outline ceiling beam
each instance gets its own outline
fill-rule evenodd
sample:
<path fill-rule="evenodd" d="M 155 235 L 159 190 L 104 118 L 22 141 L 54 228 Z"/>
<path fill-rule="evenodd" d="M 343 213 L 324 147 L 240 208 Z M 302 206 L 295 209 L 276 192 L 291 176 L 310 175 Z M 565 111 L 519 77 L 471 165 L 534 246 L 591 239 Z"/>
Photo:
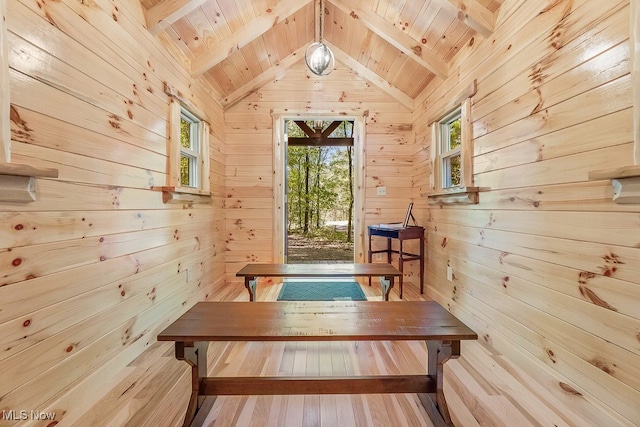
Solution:
<path fill-rule="evenodd" d="M 163 31 L 178 20 L 203 4 L 209 0 L 163 0 L 145 11 L 145 17 L 148 31 L 155 35 Z"/>
<path fill-rule="evenodd" d="M 354 137 L 329 137 L 345 120 L 333 120 L 328 127 L 323 131 L 320 129 L 311 129 L 303 120 L 296 120 L 295 123 L 306 135 L 305 137 L 293 137 L 289 136 L 287 142 L 289 146 L 354 146 Z M 353 121 L 350 122 L 353 127 Z"/>
<path fill-rule="evenodd" d="M 280 78 L 292 67 L 299 61 L 303 59 L 307 45 L 305 44 L 291 54 L 274 64 L 265 71 L 230 94 L 222 99 L 222 105 L 225 110 L 230 108 L 266 84 Z"/>
<path fill-rule="evenodd" d="M 295 121 L 296 125 L 310 138 L 317 137 L 321 135 L 317 135 L 316 131 L 312 129 L 303 121 L 299 120 L 300 121 Z"/>
<path fill-rule="evenodd" d="M 261 36 L 273 27 L 287 18 L 311 2 L 313 0 L 281 0 L 275 7 L 267 9 L 266 11 L 233 33 L 227 38 L 215 43 L 214 47 L 205 53 L 193 59 L 191 66 L 191 75 L 195 77 L 200 75 L 221 62 L 232 54 Z"/>
<path fill-rule="evenodd" d="M 363 78 L 381 90 L 412 111 L 414 107 L 414 100 L 409 96 L 391 84 L 383 78 L 331 43 L 325 39 L 323 41 L 333 52 L 336 59 L 346 65 Z"/>
<path fill-rule="evenodd" d="M 446 10 L 455 15 L 458 19 L 477 32 L 486 38 L 490 37 L 493 34 L 495 26 L 495 14 L 488 9 L 476 0 L 436 0 L 434 1 Z"/>
<path fill-rule="evenodd" d="M 354 137 L 336 137 L 332 138 L 312 137 L 288 137 L 287 142 L 287 146 L 301 146 L 324 147 L 339 146 L 354 147 Z"/>
<path fill-rule="evenodd" d="M 321 137 L 329 138 L 329 136 L 336 130 L 338 126 L 344 122 L 342 121 L 334 121 L 321 133 Z"/>
<path fill-rule="evenodd" d="M 328 138 L 343 122 L 342 120 L 338 120 L 332 121 L 328 127 L 324 131 L 318 128 L 314 129 L 310 128 L 305 122 L 301 120 L 294 121 L 298 127 L 306 134 L 308 138 Z M 320 123 L 324 123 L 322 120 Z"/>
<path fill-rule="evenodd" d="M 352 18 L 358 20 L 370 30 L 382 38 L 431 72 L 445 80 L 448 76 L 448 64 L 425 46 L 420 43 L 404 32 L 397 28 L 372 10 L 355 0 L 332 0 L 333 4 Z"/>

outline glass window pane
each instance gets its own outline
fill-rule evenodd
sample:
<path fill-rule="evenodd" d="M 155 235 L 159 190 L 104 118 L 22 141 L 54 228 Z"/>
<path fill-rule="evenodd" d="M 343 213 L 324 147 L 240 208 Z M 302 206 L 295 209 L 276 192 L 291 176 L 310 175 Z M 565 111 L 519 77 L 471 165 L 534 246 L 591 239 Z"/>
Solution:
<path fill-rule="evenodd" d="M 449 123 L 449 150 L 453 149 L 460 146 L 461 140 L 461 119 L 457 117 L 457 119 Z"/>
<path fill-rule="evenodd" d="M 450 157 L 450 182 L 452 187 L 461 185 L 461 157 L 459 154 L 454 156 Z"/>
<path fill-rule="evenodd" d="M 182 147 L 187 148 L 191 148 L 192 131 L 192 123 L 186 120 L 182 116 L 180 126 L 180 142 Z"/>
<path fill-rule="evenodd" d="M 186 156 L 181 156 L 180 161 L 180 182 L 182 186 L 192 186 L 190 181 L 191 175 L 191 170 L 192 162 L 190 161 L 190 157 Z"/>

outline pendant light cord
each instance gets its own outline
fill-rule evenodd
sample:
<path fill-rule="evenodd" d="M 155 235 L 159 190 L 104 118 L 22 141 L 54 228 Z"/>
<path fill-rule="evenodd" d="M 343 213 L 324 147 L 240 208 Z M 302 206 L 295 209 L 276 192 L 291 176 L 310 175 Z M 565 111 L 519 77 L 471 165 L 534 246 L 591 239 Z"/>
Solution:
<path fill-rule="evenodd" d="M 323 8 L 323 4 L 322 0 L 319 0 L 319 9 L 320 7 L 319 14 L 320 12 L 319 19 L 319 43 L 322 43 L 323 37 L 323 16 L 324 12 Z"/>

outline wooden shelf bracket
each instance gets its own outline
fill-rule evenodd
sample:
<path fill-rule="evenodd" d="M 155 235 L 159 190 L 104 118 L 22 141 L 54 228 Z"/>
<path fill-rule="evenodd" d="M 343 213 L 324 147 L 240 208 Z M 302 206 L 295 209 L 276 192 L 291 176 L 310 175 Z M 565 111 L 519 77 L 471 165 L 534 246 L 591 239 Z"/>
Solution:
<path fill-rule="evenodd" d="M 640 204 L 640 166 L 630 166 L 607 170 L 598 170 L 589 172 L 589 180 L 603 180 L 610 179 L 614 192 L 612 200 L 616 203 L 621 204 Z"/>
<path fill-rule="evenodd" d="M 38 168 L 27 165 L 7 163 L 0 163 L 0 202 L 26 203 L 31 202 L 36 200 L 35 177 L 41 177 L 58 178 L 58 170 L 51 168 Z"/>

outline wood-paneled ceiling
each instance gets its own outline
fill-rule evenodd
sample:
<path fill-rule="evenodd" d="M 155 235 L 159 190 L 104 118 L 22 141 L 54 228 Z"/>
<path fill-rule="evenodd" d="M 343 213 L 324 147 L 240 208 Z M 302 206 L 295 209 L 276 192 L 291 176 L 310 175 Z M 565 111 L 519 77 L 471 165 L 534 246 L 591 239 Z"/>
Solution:
<path fill-rule="evenodd" d="M 141 0 L 149 31 L 157 35 L 172 52 L 181 57 L 193 76 L 204 76 L 219 93 L 221 104 L 227 108 L 280 76 L 299 61 L 304 61 L 305 48 L 318 38 L 319 0 Z M 476 37 L 489 37 L 493 31 L 496 12 L 504 0 L 323 0 L 323 41 L 331 47 L 337 60 L 411 109 L 416 97 L 432 79 L 449 75 L 449 64 L 460 48 Z"/>

